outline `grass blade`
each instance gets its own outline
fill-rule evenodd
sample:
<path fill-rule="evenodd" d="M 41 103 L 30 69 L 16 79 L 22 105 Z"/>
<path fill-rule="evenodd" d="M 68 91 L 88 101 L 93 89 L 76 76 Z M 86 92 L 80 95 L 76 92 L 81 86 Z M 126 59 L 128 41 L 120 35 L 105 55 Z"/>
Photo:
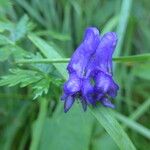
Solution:
<path fill-rule="evenodd" d="M 113 115 L 112 111 L 110 109 L 103 107 L 99 108 L 101 109 L 91 109 L 91 112 L 102 126 L 103 126 L 108 133 L 113 139 L 121 150 L 135 150 L 135 148 L 131 141 L 128 137 L 126 133 L 124 132 L 122 128 L 117 121 Z"/>
<path fill-rule="evenodd" d="M 136 120 L 142 116 L 148 109 L 150 106 L 150 99 L 146 100 L 143 104 L 140 105 L 142 106 L 138 107 L 136 111 L 132 113 L 133 114 L 129 117 L 133 120 Z"/>
<path fill-rule="evenodd" d="M 115 16 L 111 18 L 106 24 L 103 30 L 102 29 L 102 34 L 103 34 L 107 32 L 112 30 L 117 26 L 118 20 L 119 17 L 117 16 Z"/>
<path fill-rule="evenodd" d="M 34 18 L 36 19 L 34 20 L 37 20 L 41 25 L 45 26 L 44 19 L 40 16 L 36 10 L 32 8 L 32 7 L 27 1 L 23 0 L 14 0 L 22 7 Z"/>
<path fill-rule="evenodd" d="M 150 130 L 146 128 L 134 121 L 133 121 L 130 119 L 126 117 L 125 116 L 118 113 L 115 113 L 116 118 L 120 121 L 122 122 L 133 130 L 134 130 L 139 133 L 145 137 L 148 137 L 146 138 L 150 139 Z"/>
<path fill-rule="evenodd" d="M 40 139 L 43 129 L 44 123 L 46 118 L 47 110 L 48 101 L 45 99 L 41 99 L 40 104 L 40 111 L 37 119 L 33 125 L 32 137 L 32 141 L 30 146 L 30 150 L 37 150 L 39 145 L 38 146 Z"/>
<path fill-rule="evenodd" d="M 125 34 L 126 28 L 127 26 L 130 13 L 131 6 L 132 2 L 132 0 L 123 0 L 121 8 L 120 17 L 118 26 L 117 30 L 118 36 L 118 40 L 117 49 L 114 54 L 115 57 L 119 56 L 121 52 L 122 47 Z"/>

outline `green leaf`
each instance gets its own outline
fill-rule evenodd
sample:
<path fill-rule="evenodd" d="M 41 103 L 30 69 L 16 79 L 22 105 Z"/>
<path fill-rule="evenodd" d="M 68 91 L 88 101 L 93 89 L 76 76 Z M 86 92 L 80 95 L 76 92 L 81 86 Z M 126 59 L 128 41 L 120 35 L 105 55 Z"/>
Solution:
<path fill-rule="evenodd" d="M 14 27 L 14 24 L 11 22 L 1 22 L 0 20 L 0 32 L 2 32 L 6 30 L 10 32 Z"/>
<path fill-rule="evenodd" d="M 62 34 L 55 31 L 49 30 L 44 31 L 46 30 L 42 31 L 35 32 L 37 33 L 35 34 L 39 36 L 43 35 L 41 36 L 46 35 L 48 36 L 48 34 L 51 38 L 56 39 L 62 41 L 67 41 L 71 40 L 71 37 L 70 36 L 66 34 Z"/>
<path fill-rule="evenodd" d="M 98 138 L 94 138 L 93 142 L 92 146 L 93 144 L 92 148 L 94 148 L 91 150 L 119 150 L 119 149 L 113 140 L 108 134 L 105 134 L 103 135 Z"/>
<path fill-rule="evenodd" d="M 47 94 L 49 89 L 50 81 L 50 79 L 48 78 L 46 79 L 44 78 L 42 79 L 38 82 L 32 87 L 34 91 L 34 95 L 35 95 L 33 99 L 35 99 L 43 94 Z"/>
<path fill-rule="evenodd" d="M 11 53 L 11 51 L 6 47 L 8 46 L 4 47 L 1 47 L 0 50 L 0 62 L 7 60 Z"/>
<path fill-rule="evenodd" d="M 31 41 L 35 44 L 35 47 L 36 45 L 44 56 L 45 57 L 50 59 L 54 59 L 56 58 L 58 59 L 63 57 L 61 55 L 57 53 L 56 49 L 50 45 L 48 44 L 43 40 L 37 36 L 32 34 L 31 34 L 28 36 Z M 66 64 L 62 64 L 64 63 L 60 64 L 54 64 L 54 65 L 60 73 L 64 78 L 67 77 L 66 66 Z"/>
<path fill-rule="evenodd" d="M 136 120 L 142 116 L 143 114 L 144 116 L 144 113 L 150 109 L 150 98 L 146 100 L 130 115 L 130 119 L 132 120 Z"/>
<path fill-rule="evenodd" d="M 54 83 L 55 79 L 51 79 L 47 76 L 45 76 L 40 73 L 36 71 L 30 70 L 15 69 L 11 69 L 13 70 L 10 70 L 11 74 L 1 77 L 0 84 L 0 86 L 8 85 L 10 87 L 15 86 L 19 84 L 21 86 L 19 87 L 24 87 L 29 85 L 33 85 L 31 87 L 33 91 L 34 99 L 35 99 L 40 96 L 44 94 L 47 94 L 48 92 L 50 83 L 51 83 L 58 85 L 58 82 Z"/>
<path fill-rule="evenodd" d="M 15 44 L 10 40 L 10 39 L 3 35 L 0 35 L 0 45 Z"/>
<path fill-rule="evenodd" d="M 146 128 L 132 120 L 127 117 L 124 116 L 118 113 L 115 113 L 116 118 L 120 121 L 122 122 L 133 130 L 134 130 L 147 138 L 150 139 L 150 130 L 147 128 Z"/>
<path fill-rule="evenodd" d="M 1 86 L 7 85 L 11 87 L 12 86 L 16 86 L 14 85 L 20 84 L 21 87 L 24 87 L 28 85 L 36 82 L 42 79 L 42 76 L 39 76 L 37 72 L 29 70 L 16 69 L 12 69 L 10 70 L 11 74 L 3 76 L 2 78 L 1 76 L 0 85 Z"/>
<path fill-rule="evenodd" d="M 29 19 L 25 14 L 16 25 L 16 26 L 11 32 L 10 39 L 11 37 L 12 41 L 17 41 L 24 37 L 28 30 L 29 30 L 28 26 L 29 28 L 28 23 Z"/>
<path fill-rule="evenodd" d="M 111 18 L 106 24 L 103 30 L 102 29 L 102 34 L 104 34 L 109 31 L 113 30 L 116 26 L 118 22 L 119 17 L 117 16 L 115 16 Z"/>
<path fill-rule="evenodd" d="M 87 150 L 89 149 L 89 145 L 91 138 L 93 122 L 93 116 L 88 112 L 84 113 L 82 109 L 81 110 L 81 105 L 77 104 L 75 104 L 72 108 L 67 114 L 63 113 L 62 103 L 61 105 L 60 103 L 60 108 L 57 108 L 57 109 L 51 118 L 47 118 L 44 125 L 43 130 L 41 137 L 41 140 L 39 146 L 39 150 L 47 150 L 45 149 L 52 150 Z"/>
<path fill-rule="evenodd" d="M 131 150 L 135 150 L 135 147 L 134 146 L 127 135 L 123 130 L 122 128 L 117 121 L 113 115 L 113 113 L 109 108 L 101 107 L 102 108 L 92 109 L 91 111 L 92 113 L 99 122 L 105 129 L 112 138 L 116 143 L 121 150 L 126 150 L 130 149 Z"/>

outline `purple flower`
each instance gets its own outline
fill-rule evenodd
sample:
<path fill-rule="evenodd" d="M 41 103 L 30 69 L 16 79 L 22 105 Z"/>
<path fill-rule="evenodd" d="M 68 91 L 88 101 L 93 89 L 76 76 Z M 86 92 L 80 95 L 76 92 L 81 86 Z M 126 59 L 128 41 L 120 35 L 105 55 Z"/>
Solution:
<path fill-rule="evenodd" d="M 90 27 L 86 29 L 85 34 L 83 40 L 83 41 L 80 45 L 76 50 L 73 55 L 68 65 L 67 69 L 70 75 L 72 73 L 77 73 L 75 74 L 79 76 L 77 77 L 83 78 L 83 77 L 85 73 L 85 68 L 86 68 L 89 61 L 92 55 L 95 53 L 96 49 L 97 48 L 100 41 L 99 32 L 96 28 L 92 27 Z"/>
<path fill-rule="evenodd" d="M 95 106 L 97 102 L 100 102 L 105 106 L 109 107 L 114 108 L 114 106 L 109 99 L 111 98 L 115 98 L 117 94 L 117 90 L 119 89 L 118 85 L 115 83 L 112 77 L 112 55 L 114 51 L 116 46 L 117 40 L 116 34 L 112 32 L 106 33 L 102 38 L 100 37 L 98 29 L 94 27 L 90 27 L 86 29 L 83 41 L 74 53 L 68 65 L 67 69 L 69 74 L 69 78 L 68 80 L 64 85 L 64 96 L 63 94 L 62 99 L 64 102 L 64 111 L 67 112 L 71 107 L 76 99 L 80 99 L 83 109 L 86 110 L 87 106 L 91 104 L 91 105 Z"/>

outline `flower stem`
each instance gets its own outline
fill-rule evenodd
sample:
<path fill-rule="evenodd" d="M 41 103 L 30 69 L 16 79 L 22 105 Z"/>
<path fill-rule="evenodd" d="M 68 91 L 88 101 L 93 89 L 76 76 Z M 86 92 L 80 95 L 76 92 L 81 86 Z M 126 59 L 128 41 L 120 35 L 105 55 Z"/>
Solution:
<path fill-rule="evenodd" d="M 150 54 L 142 54 L 140 55 L 127 56 L 121 57 L 117 57 L 113 58 L 113 62 L 114 61 L 118 63 L 127 63 L 142 62 L 146 62 L 150 61 Z M 23 64 L 36 63 L 68 63 L 70 59 L 71 58 L 64 58 L 60 59 L 20 59 L 15 62 L 15 63 L 19 64 Z"/>
<path fill-rule="evenodd" d="M 69 58 L 64 58 L 62 59 L 20 59 L 15 62 L 15 63 L 19 64 L 23 64 L 34 63 L 69 63 L 67 62 L 71 59 Z"/>
<path fill-rule="evenodd" d="M 129 63 L 136 62 L 146 62 L 150 61 L 150 53 L 145 54 L 135 55 L 129 56 L 117 57 L 113 58 L 113 61 L 117 62 L 120 63 L 118 62 L 124 63 L 125 62 Z"/>

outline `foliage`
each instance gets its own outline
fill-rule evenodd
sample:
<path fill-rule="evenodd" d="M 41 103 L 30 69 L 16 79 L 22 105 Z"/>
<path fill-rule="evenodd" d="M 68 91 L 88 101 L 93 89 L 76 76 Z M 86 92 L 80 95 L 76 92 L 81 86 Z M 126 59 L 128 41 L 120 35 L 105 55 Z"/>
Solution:
<path fill-rule="evenodd" d="M 149 75 L 150 65 L 149 43 L 150 37 L 149 22 L 150 18 L 148 14 L 150 3 L 148 0 L 135 1 L 129 0 L 117 0 L 113 1 L 95 0 L 78 0 L 74 1 L 70 0 L 45 0 L 41 2 L 40 0 L 0 0 L 0 66 L 1 68 L 0 77 L 0 149 L 8 150 L 13 149 L 24 150 L 22 149 L 38 150 L 52 149 L 61 150 L 72 150 L 76 149 L 81 150 L 93 150 L 108 149 L 113 150 L 120 149 L 124 150 L 131 149 L 135 149 L 144 150 L 150 148 L 150 123 L 149 119 L 150 113 L 150 102 L 149 87 L 150 79 Z M 120 92 L 114 102 L 117 107 L 115 110 L 104 108 L 100 105 L 93 109 L 88 107 L 87 112 L 83 112 L 78 102 L 67 114 L 63 114 L 63 104 L 60 99 L 62 86 L 67 77 L 66 67 L 68 59 L 81 40 L 83 32 L 86 26 L 97 26 L 101 30 L 103 34 L 108 31 L 117 31 L 119 39 L 118 44 L 117 51 L 114 57 L 114 75 L 120 86 Z"/>

